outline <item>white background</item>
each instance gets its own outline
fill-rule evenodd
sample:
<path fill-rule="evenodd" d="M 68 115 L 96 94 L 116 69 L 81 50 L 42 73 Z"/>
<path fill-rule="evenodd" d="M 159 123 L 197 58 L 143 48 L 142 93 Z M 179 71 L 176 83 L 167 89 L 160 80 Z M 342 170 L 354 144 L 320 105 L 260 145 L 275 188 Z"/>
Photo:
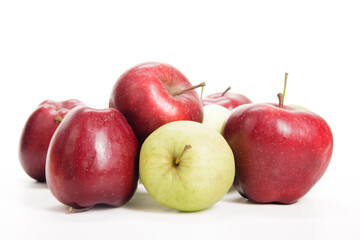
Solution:
<path fill-rule="evenodd" d="M 180 239 L 196 237 L 200 239 L 244 238 L 259 239 L 360 239 L 358 216 L 360 212 L 359 175 L 359 115 L 360 45 L 360 7 L 357 1 L 149 1 L 64 1 L 0 1 L 0 101 L 1 105 L 0 134 L 1 159 L 0 163 L 1 189 L 1 239 L 105 239 L 109 238 L 124 239 Z M 27 118 L 41 101 L 46 99 L 61 100 L 76 98 L 95 108 L 106 108 L 112 87 L 117 78 L 128 68 L 145 61 L 158 61 L 171 64 L 184 73 L 193 84 L 206 81 L 205 95 L 225 90 L 231 84 L 233 91 L 246 95 L 254 102 L 277 102 L 276 94 L 282 91 L 284 71 L 290 72 L 285 102 L 304 106 L 322 116 L 331 126 L 334 137 L 334 153 L 327 172 L 309 193 L 297 203 L 290 205 L 258 205 L 247 202 L 235 192 L 231 192 L 209 210 L 193 213 L 180 213 L 159 205 L 141 187 L 129 203 L 119 208 L 97 208 L 83 214 L 66 214 L 66 208 L 55 199 L 45 185 L 37 183 L 28 177 L 21 168 L 18 157 L 18 145 L 21 132 Z"/>

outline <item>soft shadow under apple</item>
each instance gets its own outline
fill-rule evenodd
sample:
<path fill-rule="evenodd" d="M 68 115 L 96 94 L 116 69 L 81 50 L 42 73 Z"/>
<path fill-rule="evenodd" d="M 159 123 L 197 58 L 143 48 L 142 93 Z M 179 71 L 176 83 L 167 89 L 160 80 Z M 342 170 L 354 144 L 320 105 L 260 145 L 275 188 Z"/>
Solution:
<path fill-rule="evenodd" d="M 236 203 L 253 205 L 256 204 L 243 197 L 239 195 L 234 197 L 232 193 L 229 193 L 229 195 L 231 194 L 232 196 L 226 196 L 221 200 L 223 201 L 232 203 Z M 237 194 L 237 192 L 233 192 L 236 194 Z"/>
<path fill-rule="evenodd" d="M 27 188 L 36 189 L 48 189 L 46 182 L 30 181 L 32 182 L 28 182 L 27 184 Z"/>
<path fill-rule="evenodd" d="M 123 206 L 125 208 L 138 211 L 157 212 L 161 213 L 178 212 L 178 211 L 165 207 L 158 203 L 153 199 L 151 197 L 147 192 L 138 189 L 130 201 Z"/>

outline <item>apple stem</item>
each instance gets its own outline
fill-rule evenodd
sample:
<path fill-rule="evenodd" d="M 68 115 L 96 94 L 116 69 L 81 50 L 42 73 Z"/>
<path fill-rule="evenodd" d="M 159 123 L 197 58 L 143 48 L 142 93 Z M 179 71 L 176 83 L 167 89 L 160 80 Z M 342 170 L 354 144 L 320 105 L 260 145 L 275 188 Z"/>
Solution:
<path fill-rule="evenodd" d="M 202 101 L 203 93 L 205 84 L 204 84 L 201 89 L 200 101 Z"/>
<path fill-rule="evenodd" d="M 188 88 L 180 90 L 172 94 L 174 95 L 172 96 L 176 96 L 188 91 L 195 89 L 199 87 L 203 87 L 205 86 L 205 82 L 203 82 L 197 85 L 192 86 Z"/>
<path fill-rule="evenodd" d="M 279 107 L 282 108 L 283 108 L 284 104 L 284 101 L 286 89 L 287 83 L 288 74 L 286 71 L 285 75 L 284 86 L 283 93 L 279 93 L 277 94 L 279 101 Z"/>
<path fill-rule="evenodd" d="M 222 98 L 231 88 L 231 86 L 229 86 L 221 95 Z"/>
<path fill-rule="evenodd" d="M 59 124 L 63 119 L 63 117 L 61 116 L 57 116 L 56 118 L 55 116 L 55 122 L 56 120 Z"/>
<path fill-rule="evenodd" d="M 95 206 L 88 206 L 90 207 L 77 208 L 69 207 L 68 209 L 68 213 L 78 213 L 85 212 L 93 208 Z"/>
<path fill-rule="evenodd" d="M 178 166 L 180 162 L 182 157 L 188 149 L 192 148 L 191 145 L 187 144 L 187 146 L 186 144 L 183 150 L 180 154 L 175 161 L 175 165 L 176 165 Z"/>
<path fill-rule="evenodd" d="M 284 101 L 283 94 L 282 93 L 278 93 L 277 95 L 279 100 L 279 108 L 283 108 L 283 99 Z"/>
<path fill-rule="evenodd" d="M 283 100 L 284 103 L 286 89 L 287 83 L 288 73 L 286 72 L 285 74 L 284 87 L 282 96 Z"/>

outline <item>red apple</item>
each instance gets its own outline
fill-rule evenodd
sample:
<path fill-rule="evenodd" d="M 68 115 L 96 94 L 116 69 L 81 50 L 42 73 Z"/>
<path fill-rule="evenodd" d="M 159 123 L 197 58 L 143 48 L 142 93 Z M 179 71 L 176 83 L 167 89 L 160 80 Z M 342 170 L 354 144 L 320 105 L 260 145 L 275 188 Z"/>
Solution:
<path fill-rule="evenodd" d="M 181 120 L 190 120 L 198 122 L 202 122 L 203 116 L 203 111 L 202 104 L 194 88 L 206 85 L 203 83 L 193 87 L 187 78 L 182 73 L 170 65 L 161 63 L 151 62 L 138 65 L 132 68 L 119 77 L 112 91 L 109 103 L 109 106 L 117 109 L 122 112 L 133 129 L 140 142 L 143 142 L 147 136 L 159 127 L 169 122 Z"/>
<path fill-rule="evenodd" d="M 31 114 L 24 127 L 20 140 L 20 144 L 19 155 L 21 164 L 26 173 L 31 177 L 40 182 L 45 182 L 45 166 L 47 150 L 52 136 L 54 132 L 68 111 L 78 105 L 83 105 L 83 103 L 78 100 L 73 99 L 60 102 L 49 100 L 42 102 L 35 111 Z"/>
<path fill-rule="evenodd" d="M 208 105 L 215 104 L 220 105 L 230 110 L 234 109 L 238 106 L 245 104 L 252 103 L 250 99 L 243 95 L 238 93 L 229 92 L 230 88 L 230 87 L 221 93 L 217 93 L 211 94 L 205 97 L 202 101 L 203 105 Z"/>
<path fill-rule="evenodd" d="M 274 202 L 288 204 L 293 203 L 306 194 L 323 175 L 329 164 L 333 148 L 333 136 L 330 128 L 323 118 L 313 112 L 296 109 L 282 105 L 278 106 L 269 104 L 248 104 L 236 108 L 229 117 L 225 125 L 223 135 L 234 152 L 236 167 L 236 173 L 234 185 L 240 194 L 252 201 L 259 203 L 269 203 Z"/>
<path fill-rule="evenodd" d="M 138 177 L 138 142 L 131 128 L 122 114 L 115 109 L 110 109 L 98 110 L 87 107 L 79 107 L 69 112 L 64 119 L 59 127 L 54 134 L 49 147 L 46 166 L 46 176 L 48 186 L 55 197 L 64 204 L 76 208 L 88 208 L 98 204 L 104 204 L 112 206 L 120 206 L 127 202 L 133 195 L 137 187 Z"/>

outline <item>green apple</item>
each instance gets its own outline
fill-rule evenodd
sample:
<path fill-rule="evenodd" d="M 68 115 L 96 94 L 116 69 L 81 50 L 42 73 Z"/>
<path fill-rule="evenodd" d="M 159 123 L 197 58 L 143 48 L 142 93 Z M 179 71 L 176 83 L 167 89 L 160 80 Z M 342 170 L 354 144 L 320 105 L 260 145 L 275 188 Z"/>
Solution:
<path fill-rule="evenodd" d="M 293 104 L 287 104 L 287 105 L 300 110 L 308 110 L 306 111 L 310 110 L 305 107 L 299 105 Z"/>
<path fill-rule="evenodd" d="M 220 133 L 222 134 L 222 132 L 223 126 L 230 113 L 230 110 L 222 106 L 213 104 L 214 105 L 207 105 L 203 107 L 204 112 L 203 123 L 203 124 L 212 128 L 216 130 Z"/>
<path fill-rule="evenodd" d="M 140 154 L 140 163 L 139 167 L 141 180 L 148 193 L 159 203 L 168 207 L 182 211 L 196 211 L 205 209 L 211 206 L 220 200 L 228 191 L 232 185 L 235 173 L 235 165 L 233 153 L 229 146 L 223 137 L 215 130 L 193 121 L 177 121 L 163 125 L 152 133 L 145 141 L 142 146 Z"/>

